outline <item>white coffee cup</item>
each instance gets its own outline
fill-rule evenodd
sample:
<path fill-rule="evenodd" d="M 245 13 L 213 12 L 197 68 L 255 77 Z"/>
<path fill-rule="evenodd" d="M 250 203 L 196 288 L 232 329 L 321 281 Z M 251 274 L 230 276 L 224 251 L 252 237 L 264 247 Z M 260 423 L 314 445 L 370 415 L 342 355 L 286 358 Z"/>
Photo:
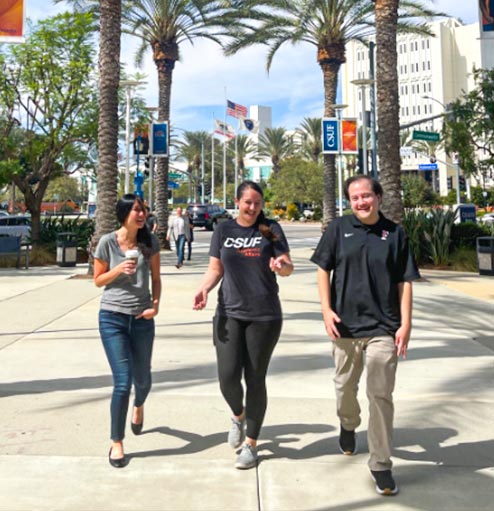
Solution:
<path fill-rule="evenodd" d="M 137 263 L 140 252 L 138 249 L 130 249 L 126 251 L 125 254 L 126 259 L 131 260 L 133 260 L 137 266 Z"/>

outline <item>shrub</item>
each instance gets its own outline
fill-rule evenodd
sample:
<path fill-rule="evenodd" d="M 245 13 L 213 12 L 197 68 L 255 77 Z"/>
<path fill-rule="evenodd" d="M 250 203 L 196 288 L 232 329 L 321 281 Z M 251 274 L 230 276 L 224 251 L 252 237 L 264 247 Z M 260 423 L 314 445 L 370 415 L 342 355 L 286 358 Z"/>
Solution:
<path fill-rule="evenodd" d="M 284 218 L 286 213 L 284 209 L 280 208 L 276 208 L 272 210 L 272 215 L 280 219 Z"/>
<path fill-rule="evenodd" d="M 315 205 L 314 210 L 312 217 L 312 220 L 317 221 L 321 221 L 323 217 L 323 214 L 321 206 L 316 206 Z"/>
<path fill-rule="evenodd" d="M 455 211 L 451 210 L 446 211 L 439 209 L 434 209 L 429 212 L 425 225 L 424 236 L 429 256 L 435 266 L 440 266 L 447 265 L 449 261 L 451 238 L 451 231 L 454 224 L 455 215 Z"/>
<path fill-rule="evenodd" d="M 466 223 L 455 224 L 452 229 L 451 234 L 451 239 L 453 248 L 456 249 L 461 247 L 476 248 L 476 238 L 478 237 L 490 235 L 490 230 L 485 226 L 472 222 L 464 222 Z"/>
<path fill-rule="evenodd" d="M 57 238 L 58 233 L 67 232 L 76 234 L 77 238 L 78 248 L 86 253 L 95 228 L 95 223 L 93 219 L 83 218 L 66 218 L 59 216 L 55 217 L 47 217 L 42 219 L 41 223 L 40 236 L 39 240 L 41 245 L 50 250 L 55 251 Z"/>
<path fill-rule="evenodd" d="M 288 204 L 286 212 L 287 214 L 287 219 L 290 220 L 298 220 L 300 216 L 300 212 L 299 209 L 296 204 L 290 203 L 292 204 Z"/>

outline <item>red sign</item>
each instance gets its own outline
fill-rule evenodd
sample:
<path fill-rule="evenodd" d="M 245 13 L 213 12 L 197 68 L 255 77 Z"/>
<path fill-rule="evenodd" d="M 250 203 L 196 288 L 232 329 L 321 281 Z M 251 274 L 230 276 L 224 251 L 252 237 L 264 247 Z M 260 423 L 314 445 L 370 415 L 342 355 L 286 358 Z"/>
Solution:
<path fill-rule="evenodd" d="M 342 153 L 352 154 L 358 153 L 358 138 L 357 123 L 357 119 L 353 118 L 345 118 L 341 120 L 341 139 Z"/>

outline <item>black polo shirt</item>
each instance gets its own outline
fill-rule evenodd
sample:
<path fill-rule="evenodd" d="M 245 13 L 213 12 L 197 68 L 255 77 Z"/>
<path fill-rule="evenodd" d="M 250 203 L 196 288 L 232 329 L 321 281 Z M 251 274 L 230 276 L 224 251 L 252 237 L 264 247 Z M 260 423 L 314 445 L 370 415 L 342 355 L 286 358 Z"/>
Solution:
<path fill-rule="evenodd" d="M 401 323 L 398 283 L 421 278 L 408 244 L 408 240 L 402 228 L 386 218 L 380 213 L 379 221 L 373 225 L 366 225 L 360 222 L 355 215 L 344 216 L 336 219 L 328 225 L 311 259 L 316 264 L 325 271 L 333 271 L 331 282 L 331 307 L 342 320 L 337 326 L 341 336 L 355 338 L 382 335 L 394 335 Z"/>

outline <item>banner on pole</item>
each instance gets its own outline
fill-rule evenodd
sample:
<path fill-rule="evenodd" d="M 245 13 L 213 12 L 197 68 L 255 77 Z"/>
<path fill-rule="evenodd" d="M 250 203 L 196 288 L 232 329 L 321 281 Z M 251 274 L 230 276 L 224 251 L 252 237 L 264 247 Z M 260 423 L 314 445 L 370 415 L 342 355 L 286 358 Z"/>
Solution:
<path fill-rule="evenodd" d="M 5 42 L 16 43 L 25 41 L 25 2 L 28 0 L 1 0 L 0 5 L 0 42 Z"/>
<path fill-rule="evenodd" d="M 154 157 L 168 157 L 168 121 L 161 122 L 157 122 L 150 124 L 149 131 L 149 154 Z"/>
<path fill-rule="evenodd" d="M 338 154 L 340 149 L 339 123 L 337 118 L 322 118 L 322 130 L 323 154 Z"/>
<path fill-rule="evenodd" d="M 214 121 L 215 125 L 214 133 L 216 133 L 224 136 L 232 140 L 235 136 L 235 131 L 233 127 L 219 120 L 215 119 Z"/>
<path fill-rule="evenodd" d="M 358 142 L 357 119 L 355 118 L 343 118 L 341 121 L 341 138 L 342 154 L 358 154 Z"/>

